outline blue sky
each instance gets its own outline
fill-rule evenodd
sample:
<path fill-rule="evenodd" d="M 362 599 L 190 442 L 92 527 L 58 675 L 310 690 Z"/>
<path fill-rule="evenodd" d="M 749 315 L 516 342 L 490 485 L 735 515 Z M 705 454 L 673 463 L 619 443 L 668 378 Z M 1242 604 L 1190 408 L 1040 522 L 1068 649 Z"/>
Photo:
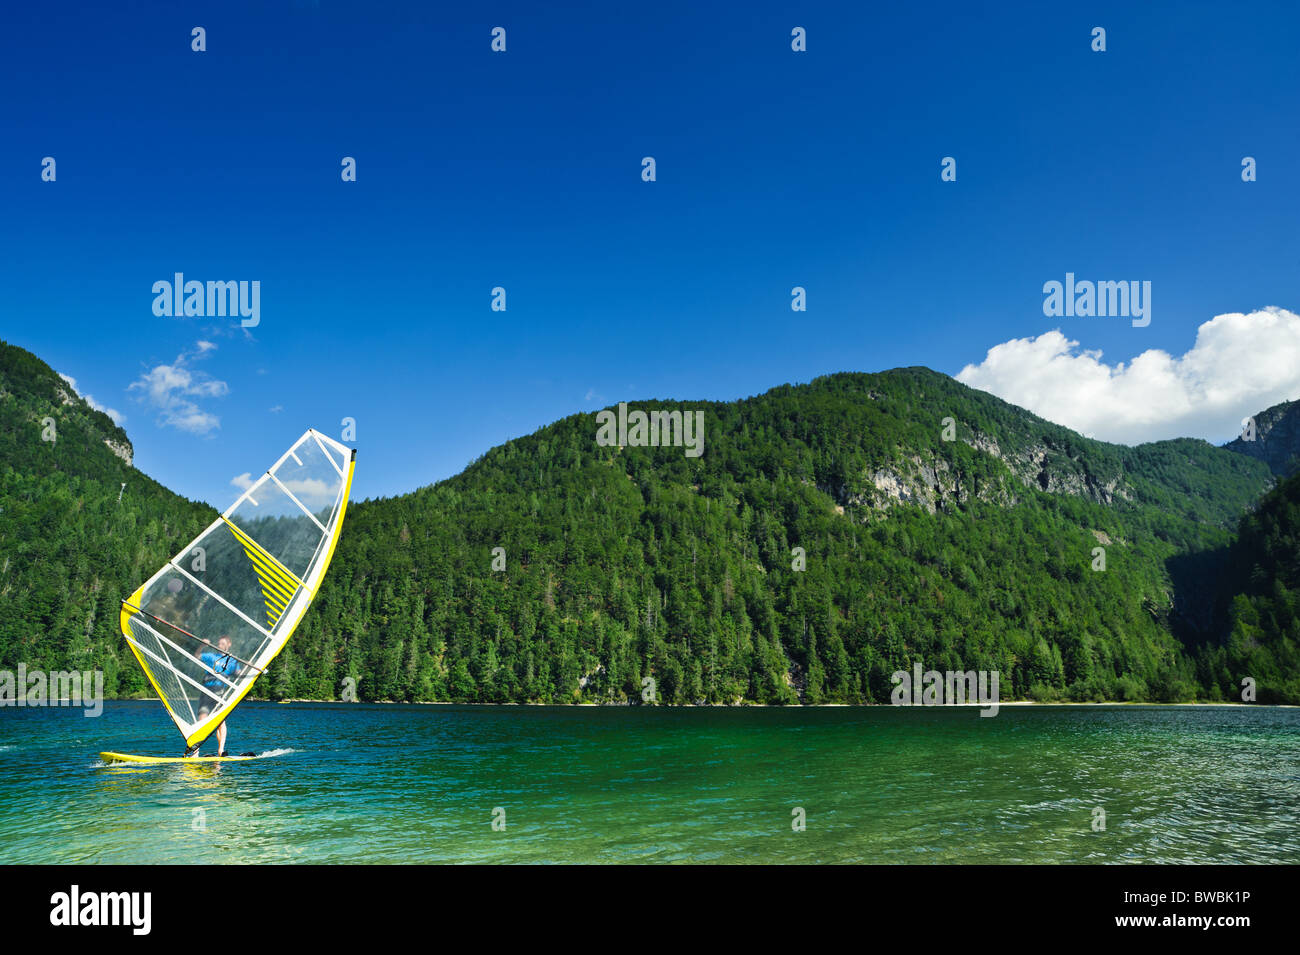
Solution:
<path fill-rule="evenodd" d="M 734 399 L 831 372 L 921 364 L 955 376 L 1004 342 L 1032 340 L 1007 360 L 969 373 L 970 380 L 1085 431 L 1090 409 L 1105 408 L 1098 437 L 1231 436 L 1226 420 L 1300 392 L 1289 349 L 1296 336 L 1300 138 L 1295 4 L 1116 4 L 880 5 L 795 3 L 603 5 L 322 3 L 135 3 L 126 8 L 6 7 L 0 22 L 4 138 L 0 154 L 0 337 L 34 352 L 125 419 L 140 468 L 179 492 L 225 506 L 236 474 L 262 471 L 309 425 L 338 436 L 342 417 L 357 419 L 357 498 L 397 494 L 454 474 L 487 449 L 569 414 L 636 399 Z M 179 271 L 189 279 L 261 281 L 261 324 L 245 333 L 231 319 L 155 317 L 151 285 Z M 1043 282 L 1079 278 L 1152 281 L 1152 322 L 1043 316 Z M 1197 353 L 1198 329 L 1223 313 L 1244 313 Z M 133 382 L 170 380 L 169 412 Z M 1104 430 L 1138 403 L 1157 409 L 1125 430 Z M 357 158 L 357 182 L 340 181 L 341 157 Z M 1278 366 L 1252 379 L 1251 349 Z M 957 158 L 957 182 L 940 182 L 942 157 Z M 808 311 L 791 312 L 790 289 L 807 288 Z M 807 28 L 808 52 L 790 50 L 792 27 Z M 1257 158 L 1258 182 L 1241 181 L 1243 156 Z M 656 157 L 657 182 L 641 181 L 641 157 Z M 507 29 L 507 52 L 490 51 L 492 27 Z M 207 52 L 191 51 L 191 27 L 207 29 Z M 1090 50 L 1092 27 L 1106 28 L 1107 52 Z M 506 288 L 507 312 L 490 310 L 492 287 Z M 57 181 L 40 181 L 44 156 L 56 158 Z"/>

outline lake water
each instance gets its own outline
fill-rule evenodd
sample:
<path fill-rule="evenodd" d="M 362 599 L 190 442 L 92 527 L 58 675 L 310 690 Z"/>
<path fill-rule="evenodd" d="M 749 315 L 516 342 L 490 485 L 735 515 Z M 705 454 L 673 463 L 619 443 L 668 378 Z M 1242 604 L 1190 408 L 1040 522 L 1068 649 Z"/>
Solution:
<path fill-rule="evenodd" d="M 104 767 L 99 750 L 178 756 L 179 737 L 157 702 L 108 702 L 100 718 L 87 719 L 76 709 L 0 709 L 0 863 L 495 862 L 1300 863 L 1300 709 L 1230 707 L 1005 707 L 991 719 L 972 708 L 697 709 L 420 706 L 348 704 L 244 704 L 232 718 L 229 751 L 283 752 L 266 759 L 222 766 Z M 804 832 L 791 829 L 797 807 L 807 816 Z M 1105 831 L 1093 831 L 1095 808 L 1105 812 Z M 496 808 L 504 809 L 505 830 L 492 828 Z"/>

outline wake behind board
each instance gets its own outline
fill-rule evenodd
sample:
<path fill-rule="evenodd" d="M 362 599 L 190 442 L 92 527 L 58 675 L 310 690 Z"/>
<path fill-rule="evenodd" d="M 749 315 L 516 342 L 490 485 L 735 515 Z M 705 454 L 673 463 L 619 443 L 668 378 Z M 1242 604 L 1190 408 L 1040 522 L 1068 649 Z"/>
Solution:
<path fill-rule="evenodd" d="M 100 757 L 107 763 L 165 764 L 170 763 L 185 763 L 190 764 L 253 760 L 264 757 L 257 755 L 212 756 L 178 757 L 147 756 L 109 752 L 101 752 Z"/>

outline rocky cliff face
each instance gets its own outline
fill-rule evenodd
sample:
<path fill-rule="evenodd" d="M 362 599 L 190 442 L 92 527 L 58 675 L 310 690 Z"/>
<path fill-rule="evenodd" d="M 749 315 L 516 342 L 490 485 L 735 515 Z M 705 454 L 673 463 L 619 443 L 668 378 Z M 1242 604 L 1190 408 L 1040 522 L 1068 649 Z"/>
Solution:
<path fill-rule="evenodd" d="M 1253 457 L 1266 463 L 1275 475 L 1286 476 L 1295 473 L 1300 463 L 1300 401 L 1289 401 L 1271 407 L 1255 416 L 1253 441 L 1248 431 L 1224 446 L 1227 449 Z"/>
<path fill-rule="evenodd" d="M 840 504 L 852 507 L 868 506 L 881 511 L 900 503 L 916 505 L 931 513 L 943 510 L 947 501 L 957 505 L 972 500 L 1004 506 L 1015 506 L 1022 496 L 1021 488 L 1037 488 L 1050 493 L 1085 497 L 1097 503 L 1110 505 L 1116 498 L 1132 500 L 1131 490 L 1118 475 L 1101 478 L 1094 475 L 1080 462 L 1064 454 L 1047 441 L 1039 442 L 1014 454 L 1004 453 L 994 438 L 977 433 L 971 438 L 963 440 L 967 445 L 1002 462 L 1009 472 L 1003 480 L 964 480 L 942 457 L 929 459 L 918 454 L 903 457 L 889 466 L 873 469 L 867 475 L 864 491 L 837 495 Z"/>
<path fill-rule="evenodd" d="M 102 410 L 96 407 L 77 391 L 75 379 L 57 373 L 48 364 L 23 349 L 0 341 L 0 419 L 9 437 L 21 443 L 10 450 L 10 456 L 19 455 L 19 448 L 32 449 L 22 442 L 44 433 L 46 419 L 52 419 L 55 429 L 52 436 L 60 453 L 58 458 L 48 455 L 23 459 L 46 470 L 81 470 L 83 474 L 93 474 L 111 486 L 117 474 L 117 461 L 133 467 L 133 447 L 125 432 Z M 103 445 L 116 459 L 92 451 Z M 50 447 L 45 438 L 39 438 L 37 447 Z M 69 456 L 80 456 L 83 450 L 87 456 L 75 462 Z"/>
<path fill-rule="evenodd" d="M 970 486 L 963 486 L 958 476 L 943 459 L 938 459 L 928 463 L 919 455 L 911 455 L 891 468 L 880 468 L 868 475 L 870 485 L 865 492 L 850 496 L 847 503 L 853 506 L 869 506 L 883 511 L 897 503 L 914 504 L 932 514 L 943 508 L 945 500 L 960 504 L 975 495 L 982 500 L 996 500 L 1000 503 L 1015 503 L 1002 500 L 1004 496 L 986 488 L 980 493 Z"/>
<path fill-rule="evenodd" d="M 1119 475 L 1100 477 L 1094 474 L 1081 462 L 1063 453 L 1049 441 L 1039 441 L 1015 455 L 1004 455 L 992 440 L 977 438 L 971 445 L 1001 460 L 1025 486 L 1036 486 L 1044 491 L 1086 497 L 1100 504 L 1111 504 L 1116 497 L 1131 500 L 1131 492 Z"/>
<path fill-rule="evenodd" d="M 109 438 L 105 438 L 104 443 L 112 452 L 129 466 L 133 466 L 133 448 L 129 441 L 115 441 Z"/>

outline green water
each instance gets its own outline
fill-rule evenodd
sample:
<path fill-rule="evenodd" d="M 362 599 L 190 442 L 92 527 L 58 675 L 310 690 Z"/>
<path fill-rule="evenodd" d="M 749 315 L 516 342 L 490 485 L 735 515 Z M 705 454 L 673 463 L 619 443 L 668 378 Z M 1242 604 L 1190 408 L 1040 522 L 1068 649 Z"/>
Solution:
<path fill-rule="evenodd" d="M 0 709 L 0 863 L 473 862 L 720 862 L 1023 863 L 1300 862 L 1300 710 L 1233 707 L 1005 707 L 992 719 L 958 708 L 693 709 L 244 704 L 232 720 L 230 751 L 288 751 L 259 761 L 221 766 L 104 767 L 100 749 L 175 756 L 179 739 L 157 703 L 108 703 L 98 719 L 71 709 Z M 806 830 L 791 829 L 796 806 L 806 812 Z M 1093 831 L 1095 807 L 1105 811 L 1105 831 Z M 504 831 L 492 827 L 494 808 L 505 809 Z"/>

